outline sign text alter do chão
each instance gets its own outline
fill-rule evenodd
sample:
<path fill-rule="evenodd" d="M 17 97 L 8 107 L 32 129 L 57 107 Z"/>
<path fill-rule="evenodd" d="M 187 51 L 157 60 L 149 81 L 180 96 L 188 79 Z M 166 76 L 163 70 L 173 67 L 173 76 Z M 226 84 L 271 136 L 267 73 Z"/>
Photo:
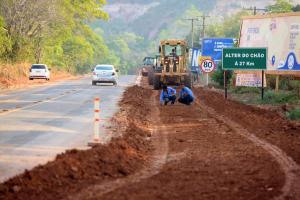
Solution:
<path fill-rule="evenodd" d="M 266 70 L 267 68 L 267 49 L 265 48 L 224 48 L 223 51 L 222 59 L 223 63 L 223 69 L 226 70 Z"/>

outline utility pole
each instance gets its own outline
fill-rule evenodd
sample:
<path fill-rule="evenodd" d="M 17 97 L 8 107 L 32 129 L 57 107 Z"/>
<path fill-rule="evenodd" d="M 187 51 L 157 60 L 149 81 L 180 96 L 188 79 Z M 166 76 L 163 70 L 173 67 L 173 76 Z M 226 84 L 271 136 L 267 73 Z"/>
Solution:
<path fill-rule="evenodd" d="M 203 38 L 205 37 L 205 33 L 206 21 L 207 17 L 211 17 L 210 16 L 204 15 L 202 16 L 201 16 L 193 18 L 183 19 L 186 20 L 191 21 L 192 31 L 192 48 L 194 48 L 194 32 L 195 26 L 194 22 L 196 21 L 200 21 L 199 18 L 202 18 L 202 25 L 200 25 L 200 27 L 202 26 L 202 32 L 201 37 Z"/>
<path fill-rule="evenodd" d="M 203 40 L 205 37 L 205 29 L 207 25 L 206 24 L 206 19 L 211 16 L 204 15 L 199 17 L 202 18 L 202 36 L 201 34 L 202 38 Z"/>
<path fill-rule="evenodd" d="M 257 13 L 257 11 L 262 11 L 266 12 L 267 10 L 268 9 L 258 8 L 255 6 L 253 7 L 247 8 L 244 10 L 250 10 L 252 11 L 253 9 L 253 15 L 255 16 Z M 261 79 L 262 77 L 261 81 L 262 81 L 261 91 L 262 99 L 264 99 L 264 82 L 265 72 L 266 71 L 262 70 L 262 74 Z M 280 79 L 276 77 L 276 87 L 278 83 L 277 80 Z M 279 77 L 278 74 L 277 76 Z M 225 75 L 224 78 L 225 80 Z"/>
<path fill-rule="evenodd" d="M 192 31 L 191 30 L 192 34 L 192 50 L 194 47 L 194 23 L 195 21 L 199 21 L 199 18 L 189 18 L 187 19 L 183 19 L 186 20 L 191 21 Z"/>
<path fill-rule="evenodd" d="M 201 32 L 200 41 L 204 39 L 205 37 L 205 30 L 207 26 L 206 23 L 206 19 L 211 16 L 202 15 L 204 16 L 199 16 L 199 18 L 202 18 L 202 24 L 201 24 L 197 27 L 199 27 L 199 32 Z"/>
<path fill-rule="evenodd" d="M 210 16 L 203 14 L 205 15 L 203 15 L 198 18 L 202 18 L 202 25 L 199 26 L 202 26 L 202 31 L 201 35 L 202 41 L 204 40 L 205 36 L 205 29 L 207 25 L 206 24 L 206 20 L 209 16 L 210 18 Z M 206 85 L 210 84 L 209 83 L 209 77 L 207 72 L 206 74 Z"/>
<path fill-rule="evenodd" d="M 268 10 L 263 8 L 257 8 L 255 5 L 254 7 L 246 8 L 243 9 L 245 10 L 249 10 L 253 11 L 253 15 L 256 15 L 258 11 L 262 11 L 266 12 Z"/>

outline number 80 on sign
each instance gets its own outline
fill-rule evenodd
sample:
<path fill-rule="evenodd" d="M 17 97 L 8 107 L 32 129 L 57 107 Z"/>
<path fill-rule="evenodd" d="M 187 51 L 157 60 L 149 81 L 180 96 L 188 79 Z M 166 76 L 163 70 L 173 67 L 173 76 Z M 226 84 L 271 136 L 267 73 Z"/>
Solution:
<path fill-rule="evenodd" d="M 204 59 L 200 65 L 201 69 L 204 73 L 209 73 L 213 72 L 216 68 L 215 63 L 214 64 L 213 60 L 209 59 L 205 59 L 205 61 Z"/>

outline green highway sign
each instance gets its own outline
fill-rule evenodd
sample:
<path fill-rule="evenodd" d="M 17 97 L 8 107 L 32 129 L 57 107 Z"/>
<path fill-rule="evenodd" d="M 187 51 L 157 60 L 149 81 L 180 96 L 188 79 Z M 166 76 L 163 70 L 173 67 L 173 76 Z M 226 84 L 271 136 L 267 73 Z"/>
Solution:
<path fill-rule="evenodd" d="M 267 68 L 267 49 L 265 48 L 225 48 L 223 49 L 222 60 L 222 65 L 224 70 L 266 70 Z"/>

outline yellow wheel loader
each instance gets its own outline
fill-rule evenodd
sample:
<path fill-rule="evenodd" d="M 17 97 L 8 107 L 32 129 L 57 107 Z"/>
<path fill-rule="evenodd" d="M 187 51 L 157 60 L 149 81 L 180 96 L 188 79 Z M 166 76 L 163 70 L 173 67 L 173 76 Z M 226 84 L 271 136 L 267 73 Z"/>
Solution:
<path fill-rule="evenodd" d="M 159 66 L 156 66 L 154 70 L 153 83 L 154 90 L 158 90 L 163 84 L 170 85 L 178 85 L 183 82 L 187 87 L 192 87 L 191 73 L 188 66 L 188 55 L 189 51 L 187 43 L 185 40 L 169 39 L 171 40 L 164 40 L 160 41 L 159 50 L 160 58 L 160 62 Z"/>

